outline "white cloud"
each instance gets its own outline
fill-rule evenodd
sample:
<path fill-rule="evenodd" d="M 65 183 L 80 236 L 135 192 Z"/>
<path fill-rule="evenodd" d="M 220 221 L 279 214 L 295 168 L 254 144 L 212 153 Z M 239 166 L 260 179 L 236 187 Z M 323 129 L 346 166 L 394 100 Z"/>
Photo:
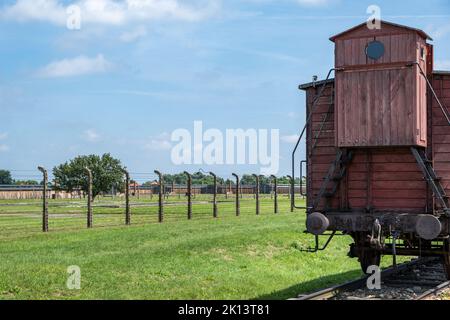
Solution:
<path fill-rule="evenodd" d="M 169 150 L 172 148 L 172 144 L 170 140 L 170 135 L 167 133 L 163 133 L 155 137 L 153 137 L 145 144 L 144 145 L 144 149 L 158 151 L 164 150 L 163 151 Z"/>
<path fill-rule="evenodd" d="M 290 112 L 287 114 L 288 118 L 292 119 L 296 119 L 298 116 L 296 112 Z"/>
<path fill-rule="evenodd" d="M 5 144 L 0 144 L 0 152 L 6 152 L 10 150 L 9 146 Z M 8 133 L 4 132 L 6 133 L 0 133 L 0 140 L 4 140 L 7 139 L 8 135 Z"/>
<path fill-rule="evenodd" d="M 132 42 L 138 39 L 147 35 L 147 31 L 145 27 L 141 26 L 142 27 L 137 27 L 137 28 L 131 31 L 122 33 L 120 36 L 120 40 L 124 42 Z"/>
<path fill-rule="evenodd" d="M 438 26 L 434 27 L 434 26 L 427 28 L 427 30 L 431 36 L 434 40 L 438 40 L 443 38 L 450 34 L 450 24 L 445 24 Z"/>
<path fill-rule="evenodd" d="M 147 21 L 158 19 L 169 19 L 187 21 L 198 21 L 207 18 L 216 12 L 219 7 L 219 0 L 206 0 L 202 1 L 202 5 L 194 6 L 188 6 L 183 4 L 178 0 L 124 0 L 120 1 L 112 0 L 79 0 L 69 4 L 78 6 L 81 11 L 81 25 L 87 23 L 113 25 L 121 25 L 132 22 Z M 44 21 L 57 25 L 66 26 L 68 16 L 67 9 L 70 5 L 61 0 L 17 0 L 14 4 L 5 6 L 0 12 L 0 18 L 17 21 Z"/>
<path fill-rule="evenodd" d="M 46 21 L 54 24 L 63 25 L 66 23 L 67 17 L 64 6 L 60 4 L 55 0 L 18 0 L 13 4 L 2 8 L 0 12 L 0 18 L 9 20 L 13 20 L 22 22 L 31 20 L 38 21 Z"/>
<path fill-rule="evenodd" d="M 433 67 L 437 70 L 442 70 L 440 71 L 446 70 L 450 70 L 450 60 L 437 60 L 435 63 L 435 67 Z"/>
<path fill-rule="evenodd" d="M 101 137 L 94 129 L 87 129 L 83 134 L 83 138 L 87 141 L 92 143 L 100 141 Z"/>
<path fill-rule="evenodd" d="M 327 5 L 332 1 L 328 0 L 296 0 L 300 5 L 309 7 L 322 6 Z"/>
<path fill-rule="evenodd" d="M 106 60 L 103 55 L 99 54 L 96 58 L 91 58 L 84 56 L 79 56 L 75 58 L 69 59 L 65 59 L 58 61 L 53 62 L 44 67 L 37 72 L 39 76 L 48 78 L 65 77 L 78 76 L 92 74 L 103 73 L 109 71 L 112 67 L 112 63 Z"/>
<path fill-rule="evenodd" d="M 283 142 L 290 143 L 296 143 L 298 141 L 299 137 L 299 135 L 288 135 L 286 136 L 282 136 L 281 139 Z"/>

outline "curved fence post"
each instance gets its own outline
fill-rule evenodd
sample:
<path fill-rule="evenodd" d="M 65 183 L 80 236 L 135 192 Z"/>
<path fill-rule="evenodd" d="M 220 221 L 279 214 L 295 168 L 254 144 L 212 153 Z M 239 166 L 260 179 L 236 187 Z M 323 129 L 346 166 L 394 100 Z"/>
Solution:
<path fill-rule="evenodd" d="M 129 172 L 125 169 L 122 170 L 125 176 L 125 222 L 126 225 L 131 225 L 131 221 L 130 202 L 130 177 Z"/>
<path fill-rule="evenodd" d="M 256 215 L 259 215 L 260 213 L 260 204 L 259 200 L 260 184 L 260 179 L 259 175 L 253 174 L 253 178 L 254 176 L 256 180 L 255 194 L 256 204 Z"/>
<path fill-rule="evenodd" d="M 93 182 L 93 177 L 92 172 L 88 167 L 84 167 L 87 175 L 88 181 L 88 187 L 87 194 L 88 192 L 87 209 L 87 228 L 92 228 L 93 226 L 93 221 L 92 204 L 92 200 L 93 194 L 92 190 Z"/>
<path fill-rule="evenodd" d="M 192 175 L 189 173 L 185 171 L 184 170 L 184 174 L 187 176 L 188 180 L 187 184 L 188 204 L 188 210 L 187 214 L 188 216 L 188 220 L 191 220 L 192 218 Z"/>
<path fill-rule="evenodd" d="M 294 212 L 294 206 L 295 202 L 294 195 L 295 182 L 292 176 L 289 175 L 287 176 L 290 181 L 290 187 L 289 192 L 290 196 L 291 212 Z"/>
<path fill-rule="evenodd" d="M 42 230 L 43 232 L 47 232 L 49 231 L 48 220 L 48 201 L 47 197 L 48 189 L 48 173 L 46 169 L 42 167 L 38 167 L 38 169 L 43 175 L 43 209 L 42 226 Z"/>
<path fill-rule="evenodd" d="M 274 213 L 277 214 L 278 214 L 278 184 L 277 177 L 274 175 L 270 176 L 272 177 L 274 184 Z"/>
<path fill-rule="evenodd" d="M 159 179 L 159 210 L 158 217 L 159 223 L 162 223 L 164 219 L 164 205 L 163 192 L 163 188 L 164 182 L 162 173 L 156 170 L 153 172 L 158 175 Z"/>
<path fill-rule="evenodd" d="M 234 173 L 232 174 L 236 179 L 236 185 L 235 189 L 236 197 L 236 216 L 240 216 L 240 198 L 239 194 L 240 186 L 240 179 L 238 175 Z"/>
<path fill-rule="evenodd" d="M 214 178 L 213 201 L 213 217 L 216 218 L 218 217 L 218 213 L 217 198 L 217 175 L 212 172 L 208 173 Z"/>

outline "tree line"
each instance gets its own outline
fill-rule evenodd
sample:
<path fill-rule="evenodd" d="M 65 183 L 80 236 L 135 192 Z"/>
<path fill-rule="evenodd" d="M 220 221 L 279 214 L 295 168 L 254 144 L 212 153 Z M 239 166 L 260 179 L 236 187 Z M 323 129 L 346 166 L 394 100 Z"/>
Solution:
<path fill-rule="evenodd" d="M 0 170 L 0 184 L 5 185 L 18 185 L 16 186 L 25 185 L 37 185 L 42 184 L 42 180 L 41 182 L 39 182 L 35 180 L 17 180 L 13 179 L 10 171 L 6 170 Z"/>
<path fill-rule="evenodd" d="M 108 153 L 101 156 L 96 155 L 80 156 L 57 166 L 53 168 L 52 172 L 54 177 L 53 188 L 61 191 L 72 192 L 78 190 L 85 192 L 88 190 L 88 181 L 86 177 L 86 167 L 91 170 L 93 177 L 92 191 L 94 198 L 103 193 L 107 193 L 112 190 L 123 192 L 125 188 L 124 173 L 125 168 L 122 164 L 120 160 L 114 158 Z M 0 184 L 7 185 L 36 185 L 43 184 L 33 180 L 22 181 L 13 179 L 10 172 L 6 170 L 0 170 Z M 212 176 L 203 172 L 192 173 L 192 183 L 196 185 L 212 185 L 214 181 Z M 163 177 L 166 184 L 173 184 L 183 185 L 187 184 L 187 176 L 182 172 L 177 174 L 167 174 Z M 242 175 L 241 182 L 242 185 L 253 185 L 256 179 L 251 175 Z M 267 185 L 273 183 L 271 177 L 261 176 L 260 181 L 261 185 Z M 235 184 L 235 180 L 226 180 L 218 176 L 217 184 Z M 288 176 L 278 178 L 278 184 L 290 184 Z M 142 185 L 149 186 L 155 183 L 155 181 L 148 181 Z M 300 182 L 298 177 L 296 183 Z"/>

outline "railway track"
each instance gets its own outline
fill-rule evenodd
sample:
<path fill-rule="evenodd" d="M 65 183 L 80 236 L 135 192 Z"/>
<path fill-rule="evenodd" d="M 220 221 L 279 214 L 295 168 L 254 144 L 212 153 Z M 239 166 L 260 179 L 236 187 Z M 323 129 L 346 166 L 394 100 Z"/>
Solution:
<path fill-rule="evenodd" d="M 434 299 L 442 293 L 450 288 L 450 281 L 447 280 L 442 262 L 439 258 L 422 258 L 406 263 L 382 271 L 381 276 L 381 290 L 369 290 L 367 287 L 367 277 L 336 286 L 321 290 L 311 294 L 300 296 L 290 300 L 423 300 Z"/>

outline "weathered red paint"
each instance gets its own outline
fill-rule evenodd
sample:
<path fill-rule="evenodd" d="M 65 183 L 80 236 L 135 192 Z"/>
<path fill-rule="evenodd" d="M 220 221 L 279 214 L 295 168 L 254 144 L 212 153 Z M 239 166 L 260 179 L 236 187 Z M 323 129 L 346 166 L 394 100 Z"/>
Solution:
<path fill-rule="evenodd" d="M 332 38 L 335 43 L 335 67 L 340 70 L 336 74 L 335 84 L 336 88 L 336 143 L 338 147 L 419 146 L 425 147 L 427 143 L 426 81 L 421 75 L 417 66 L 410 66 L 411 62 L 418 62 L 425 73 L 428 67 L 427 58 L 428 47 L 426 41 L 428 36 L 419 30 L 382 23 L 382 28 L 378 30 L 370 30 L 364 25 Z M 385 54 L 378 60 L 369 59 L 366 54 L 366 48 L 369 43 L 376 40 L 384 44 Z"/>
<path fill-rule="evenodd" d="M 344 182 L 333 200 L 334 209 L 340 210 L 345 208 L 358 210 L 367 209 L 385 211 L 393 210 L 414 213 L 421 213 L 430 212 L 433 207 L 432 199 L 428 195 L 428 187 L 418 166 L 408 146 L 401 147 L 389 147 L 361 148 L 355 149 L 355 156 L 349 168 L 346 186 Z M 314 151 L 312 149 L 315 137 L 330 106 L 331 90 L 315 108 L 313 119 L 307 130 L 308 178 L 308 206 L 317 194 L 331 164 L 336 156 L 334 104 L 331 105 L 331 111 L 316 144 Z M 442 184 L 450 195 L 450 129 L 441 111 L 435 102 L 430 102 L 427 107 L 432 116 L 432 125 L 428 127 L 429 147 L 432 152 L 433 165 L 438 174 L 442 179 Z M 434 73 L 433 78 L 433 83 L 437 93 L 442 102 L 450 102 L 442 98 L 446 95 L 450 96 L 450 74 L 442 74 Z M 317 94 L 318 88 L 311 87 L 306 89 L 308 105 L 306 109 L 310 112 L 312 98 Z M 334 83 L 330 82 L 328 86 L 333 89 Z M 324 199 L 319 209 L 324 209 Z"/>

